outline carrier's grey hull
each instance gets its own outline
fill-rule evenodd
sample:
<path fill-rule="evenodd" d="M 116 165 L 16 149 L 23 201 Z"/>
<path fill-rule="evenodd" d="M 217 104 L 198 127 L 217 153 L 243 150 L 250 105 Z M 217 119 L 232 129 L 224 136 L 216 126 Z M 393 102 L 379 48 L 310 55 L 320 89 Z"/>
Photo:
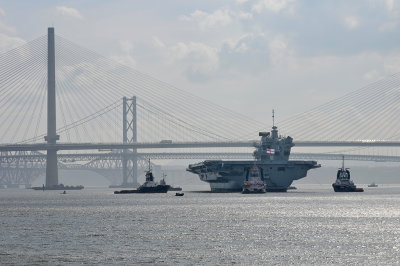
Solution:
<path fill-rule="evenodd" d="M 205 161 L 200 163 L 189 165 L 188 171 L 199 175 L 201 180 L 209 183 L 212 191 L 218 192 L 242 191 L 242 186 L 249 168 L 254 164 L 254 161 Z M 308 170 L 320 167 L 315 161 L 283 161 L 279 162 L 274 160 L 269 161 L 260 161 L 256 162 L 257 166 L 261 169 L 263 181 L 267 184 L 267 191 L 285 192 L 294 180 L 300 179 L 306 176 Z"/>

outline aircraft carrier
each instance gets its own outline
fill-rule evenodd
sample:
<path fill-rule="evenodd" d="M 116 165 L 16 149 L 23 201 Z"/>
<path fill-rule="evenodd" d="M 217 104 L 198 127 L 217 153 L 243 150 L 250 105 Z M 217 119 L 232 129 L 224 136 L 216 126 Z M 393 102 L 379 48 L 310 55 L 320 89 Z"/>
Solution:
<path fill-rule="evenodd" d="M 256 149 L 253 154 L 255 161 L 234 161 L 208 160 L 195 164 L 189 164 L 187 171 L 198 174 L 201 180 L 209 183 L 212 192 L 228 192 L 241 191 L 243 183 L 249 173 L 250 168 L 255 164 L 261 170 L 261 176 L 267 187 L 267 191 L 274 192 L 286 192 L 293 181 L 305 177 L 310 169 L 318 168 L 321 166 L 315 161 L 289 161 L 291 149 L 294 145 L 292 138 L 279 136 L 277 127 L 273 125 L 271 132 L 258 132 L 261 138 L 260 142 L 254 144 Z"/>

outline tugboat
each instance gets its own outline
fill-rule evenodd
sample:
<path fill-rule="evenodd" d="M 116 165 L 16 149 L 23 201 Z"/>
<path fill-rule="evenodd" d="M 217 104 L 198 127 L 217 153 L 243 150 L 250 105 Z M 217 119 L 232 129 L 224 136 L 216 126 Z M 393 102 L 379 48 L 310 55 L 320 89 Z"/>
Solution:
<path fill-rule="evenodd" d="M 350 178 L 350 173 L 349 168 L 345 168 L 344 165 L 344 157 L 343 155 L 342 164 L 342 168 L 339 168 L 337 172 L 337 177 L 336 182 L 332 184 L 332 186 L 335 192 L 364 192 L 363 188 L 357 188 L 353 181 Z"/>
<path fill-rule="evenodd" d="M 247 172 L 245 180 L 242 187 L 242 194 L 267 193 L 266 192 L 266 186 L 263 180 L 262 179 L 259 167 L 255 164 L 247 171 Z"/>
<path fill-rule="evenodd" d="M 170 188 L 170 186 L 166 184 L 165 180 L 161 179 L 159 185 L 158 183 L 154 181 L 154 177 L 152 173 L 150 161 L 149 159 L 149 168 L 146 172 L 145 177 L 146 177 L 146 181 L 139 187 L 135 190 L 126 190 L 114 191 L 114 194 L 119 194 L 140 193 L 166 193 Z"/>

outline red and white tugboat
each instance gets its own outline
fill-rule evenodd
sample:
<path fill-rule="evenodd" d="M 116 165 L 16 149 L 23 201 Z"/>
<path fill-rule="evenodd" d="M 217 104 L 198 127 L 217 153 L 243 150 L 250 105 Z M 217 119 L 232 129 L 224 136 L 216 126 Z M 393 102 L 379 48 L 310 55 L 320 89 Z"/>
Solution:
<path fill-rule="evenodd" d="M 247 172 L 245 180 L 242 186 L 242 194 L 267 193 L 266 192 L 266 185 L 262 179 L 260 168 L 255 164 L 247 171 Z"/>

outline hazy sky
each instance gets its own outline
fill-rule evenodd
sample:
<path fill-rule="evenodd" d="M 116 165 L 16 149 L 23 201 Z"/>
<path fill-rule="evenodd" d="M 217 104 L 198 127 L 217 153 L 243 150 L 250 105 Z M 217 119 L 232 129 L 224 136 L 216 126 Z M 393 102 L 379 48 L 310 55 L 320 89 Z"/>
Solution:
<path fill-rule="evenodd" d="M 216 103 L 269 123 L 272 108 L 276 108 L 278 116 L 285 117 L 307 110 L 391 74 L 400 72 L 400 1 L 391 0 L 335 1 L 258 0 L 202 1 L 173 0 L 169 1 L 87 0 L 64 1 L 0 0 L 0 51 L 4 52 L 13 47 L 46 34 L 48 26 L 54 26 L 57 34 L 94 51 L 130 65 L 141 71 L 178 87 L 209 99 Z"/>

